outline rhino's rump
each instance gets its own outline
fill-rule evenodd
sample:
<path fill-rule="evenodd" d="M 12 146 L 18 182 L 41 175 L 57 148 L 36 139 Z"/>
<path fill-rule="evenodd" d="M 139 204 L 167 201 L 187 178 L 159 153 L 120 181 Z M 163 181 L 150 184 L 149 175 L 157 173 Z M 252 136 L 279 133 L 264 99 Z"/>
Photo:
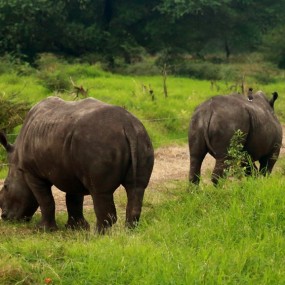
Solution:
<path fill-rule="evenodd" d="M 111 188 L 119 185 L 130 165 L 130 154 L 129 145 L 125 136 L 124 129 L 124 125 L 130 122 L 125 118 L 132 116 L 122 109 L 93 100 L 89 100 L 85 102 L 85 106 L 78 106 L 78 104 L 66 103 L 62 101 L 54 100 L 54 102 L 43 102 L 32 109 L 26 120 L 19 137 L 16 143 L 19 154 L 20 163 L 23 169 L 32 174 L 43 178 L 58 186 L 61 190 L 68 191 L 73 188 L 89 188 L 97 183 L 98 189 L 103 182 L 109 179 Z M 133 117 L 131 117 L 132 124 L 138 124 L 138 121 Z"/>
<path fill-rule="evenodd" d="M 231 139 L 237 130 L 241 130 L 245 134 L 244 139 L 245 148 L 254 160 L 258 160 L 265 154 L 271 154 L 275 149 L 275 145 L 281 144 L 281 127 L 275 116 L 268 107 L 263 105 L 263 101 L 258 99 L 252 102 L 248 101 L 245 96 L 237 95 L 232 96 L 220 96 L 214 97 L 200 105 L 196 110 L 191 120 L 189 141 L 190 145 L 194 151 L 198 144 L 201 144 L 201 135 L 202 133 L 209 152 L 216 158 L 223 158 L 227 153 Z"/>

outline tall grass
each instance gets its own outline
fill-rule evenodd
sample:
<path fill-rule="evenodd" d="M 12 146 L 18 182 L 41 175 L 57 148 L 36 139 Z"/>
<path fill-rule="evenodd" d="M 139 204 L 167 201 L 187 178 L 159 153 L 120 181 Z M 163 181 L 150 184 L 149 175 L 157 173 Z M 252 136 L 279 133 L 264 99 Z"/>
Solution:
<path fill-rule="evenodd" d="M 0 268 L 0 284 L 44 284 L 45 278 L 51 278 L 54 284 L 283 284 L 285 280 L 284 258 L 285 252 L 284 226 L 285 224 L 284 177 L 276 174 L 276 177 L 255 179 L 250 178 L 240 181 L 226 182 L 222 188 L 202 184 L 200 189 L 187 190 L 185 182 L 176 183 L 174 187 L 164 192 L 161 200 L 152 202 L 155 192 L 146 196 L 146 205 L 139 228 L 133 231 L 124 230 L 122 223 L 105 236 L 97 236 L 92 233 L 61 230 L 55 233 L 42 233 L 34 230 L 34 225 L 1 224 L 0 248 L 1 252 Z M 62 229 L 66 214 L 60 214 L 58 218 Z M 93 220 L 93 213 L 87 213 L 88 218 Z M 121 213 L 120 219 L 124 218 Z"/>

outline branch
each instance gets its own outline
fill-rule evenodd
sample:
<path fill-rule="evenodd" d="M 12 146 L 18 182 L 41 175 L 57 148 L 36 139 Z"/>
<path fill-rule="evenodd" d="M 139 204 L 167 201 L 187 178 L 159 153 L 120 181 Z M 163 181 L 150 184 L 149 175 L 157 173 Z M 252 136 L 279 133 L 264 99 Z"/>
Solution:
<path fill-rule="evenodd" d="M 87 98 L 88 96 L 88 92 L 89 90 L 84 88 L 82 85 L 80 86 L 75 85 L 75 84 L 72 79 L 70 76 L 70 80 L 73 86 L 74 92 L 72 92 L 76 94 L 76 98 L 80 97 L 79 96 L 80 93 L 83 97 L 83 98 Z"/>

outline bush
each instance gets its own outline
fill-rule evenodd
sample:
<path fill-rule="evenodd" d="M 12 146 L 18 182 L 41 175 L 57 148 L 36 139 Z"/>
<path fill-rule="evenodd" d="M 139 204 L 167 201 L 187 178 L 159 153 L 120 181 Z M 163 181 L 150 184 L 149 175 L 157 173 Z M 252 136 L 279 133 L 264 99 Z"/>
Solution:
<path fill-rule="evenodd" d="M 59 70 L 60 71 L 43 71 L 39 73 L 39 77 L 45 87 L 52 92 L 62 92 L 70 89 L 71 85 L 70 79 L 69 79 L 67 75 L 63 73 Z"/>
<path fill-rule="evenodd" d="M 33 74 L 34 73 L 34 69 L 30 66 L 30 64 L 24 61 L 23 61 L 18 57 L 14 56 L 11 54 L 6 54 L 0 58 L 1 63 L 0 68 L 0 75 L 10 73 L 15 73 L 18 75 L 26 75 L 28 76 Z"/>
<path fill-rule="evenodd" d="M 14 141 L 15 137 L 14 135 L 10 134 L 11 133 L 12 133 L 14 128 L 22 124 L 24 120 L 26 114 L 29 109 L 29 105 L 26 103 L 22 102 L 18 102 L 15 100 L 15 96 L 9 96 L 9 97 L 3 93 L 1 94 L 0 95 L 0 103 L 1 107 L 0 112 L 0 130 L 3 131 L 8 134 L 9 138 L 9 141 Z M 0 161 L 1 163 L 6 162 L 6 153 L 2 147 L 0 150 Z M 0 175 L 1 177 L 1 172 L 3 169 L 4 165 L 0 165 Z"/>
<path fill-rule="evenodd" d="M 238 129 L 233 136 L 230 142 L 230 145 L 228 151 L 228 158 L 225 162 L 228 168 L 227 172 L 227 176 L 234 176 L 238 178 L 242 178 L 243 177 L 249 172 L 254 172 L 254 166 L 249 155 L 244 149 L 243 143 L 245 139 L 245 135 L 242 131 Z"/>
<path fill-rule="evenodd" d="M 161 70 L 167 67 L 168 70 L 173 74 L 177 74 L 177 70 L 179 70 L 179 68 L 183 63 L 184 61 L 183 52 L 178 49 L 168 48 L 167 48 L 160 53 L 155 61 L 155 65 Z"/>
<path fill-rule="evenodd" d="M 281 69 L 285 69 L 285 46 L 284 48 L 285 43 L 284 34 L 285 30 L 285 26 L 284 24 L 272 30 L 267 34 L 264 36 L 263 41 L 262 50 L 265 55 L 266 58 L 275 64 Z"/>
<path fill-rule="evenodd" d="M 220 65 L 215 64 L 213 63 L 202 61 L 185 61 L 182 64 L 177 66 L 176 73 L 179 75 L 192 77 L 197 79 L 214 80 L 221 80 L 222 78 Z"/>
<path fill-rule="evenodd" d="M 38 69 L 38 77 L 42 82 L 45 87 L 52 92 L 56 91 L 61 92 L 70 89 L 71 84 L 70 80 L 66 74 L 62 72 L 63 68 L 66 63 L 64 59 L 53 54 L 46 53 L 44 54 L 40 54 L 38 58 L 35 62 L 35 64 Z"/>
<path fill-rule="evenodd" d="M 0 130 L 2 130 L 6 132 L 10 132 L 17 126 L 22 124 L 24 120 L 26 114 L 29 109 L 29 105 L 27 103 L 21 102 L 17 102 L 14 97 L 16 96 L 9 96 L 9 100 L 7 95 L 2 94 L 0 94 L 0 103 L 1 107 L 0 112 Z"/>
<path fill-rule="evenodd" d="M 131 64 L 132 65 L 125 65 L 120 67 L 116 69 L 116 72 L 124 74 L 133 75 L 142 75 L 144 76 L 149 75 L 147 76 L 154 75 L 160 75 L 161 73 L 161 69 L 151 61 L 149 60 L 146 60 L 139 62 Z"/>

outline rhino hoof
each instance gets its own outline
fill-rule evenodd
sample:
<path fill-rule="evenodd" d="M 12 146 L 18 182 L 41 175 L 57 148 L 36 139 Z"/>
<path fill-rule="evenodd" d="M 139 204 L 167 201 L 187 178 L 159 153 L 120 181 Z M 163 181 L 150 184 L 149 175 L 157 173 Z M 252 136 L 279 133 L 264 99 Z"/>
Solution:
<path fill-rule="evenodd" d="M 90 226 L 88 222 L 85 220 L 81 220 L 77 221 L 73 220 L 72 221 L 68 221 L 66 225 L 64 226 L 68 229 L 77 230 L 88 230 L 86 231 L 90 230 Z"/>
<path fill-rule="evenodd" d="M 39 231 L 50 232 L 57 231 L 58 229 L 57 225 L 55 224 L 50 225 L 48 224 L 40 223 L 37 225 L 37 229 L 41 230 Z"/>

